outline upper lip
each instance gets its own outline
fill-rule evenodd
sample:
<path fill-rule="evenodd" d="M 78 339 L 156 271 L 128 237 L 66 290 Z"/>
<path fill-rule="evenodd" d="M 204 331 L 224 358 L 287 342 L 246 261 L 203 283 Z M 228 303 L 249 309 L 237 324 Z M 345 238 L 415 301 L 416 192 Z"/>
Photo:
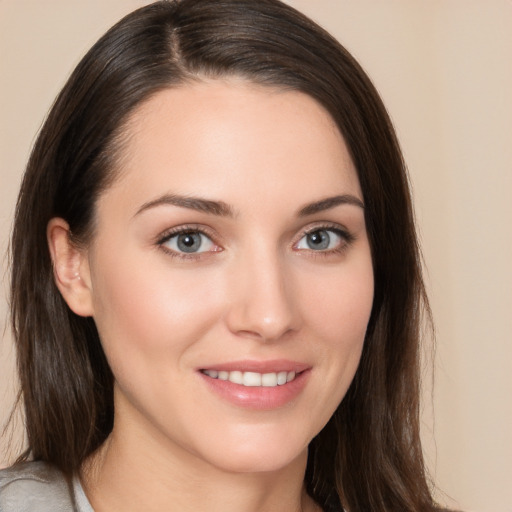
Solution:
<path fill-rule="evenodd" d="M 243 360 L 209 364 L 209 365 L 199 368 L 199 370 L 237 371 L 246 372 L 267 373 L 292 372 L 298 373 L 310 369 L 311 365 L 304 363 L 283 359 L 277 360 Z"/>

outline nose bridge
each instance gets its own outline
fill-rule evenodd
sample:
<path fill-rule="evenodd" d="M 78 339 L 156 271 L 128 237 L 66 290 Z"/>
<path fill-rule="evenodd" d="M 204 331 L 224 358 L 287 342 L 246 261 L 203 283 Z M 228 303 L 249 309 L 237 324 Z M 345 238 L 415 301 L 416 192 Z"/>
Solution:
<path fill-rule="evenodd" d="M 293 296 L 291 276 L 284 257 L 275 249 L 259 244 L 259 248 L 246 252 L 238 258 L 231 278 L 233 293 L 228 319 L 229 329 L 235 332 L 265 340 L 273 340 L 277 339 L 287 332 L 298 328 L 298 318 Z"/>

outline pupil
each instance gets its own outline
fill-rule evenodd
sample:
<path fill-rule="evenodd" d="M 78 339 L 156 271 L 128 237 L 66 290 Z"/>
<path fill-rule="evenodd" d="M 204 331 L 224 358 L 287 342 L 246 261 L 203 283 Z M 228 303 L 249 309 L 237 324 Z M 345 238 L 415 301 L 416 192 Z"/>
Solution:
<path fill-rule="evenodd" d="M 328 248 L 330 240 L 329 234 L 325 231 L 321 230 L 322 231 L 318 231 L 308 234 L 307 240 L 308 246 L 312 249 L 319 250 L 323 250 Z"/>
<path fill-rule="evenodd" d="M 187 233 L 179 236 L 177 243 L 178 247 L 181 251 L 190 253 L 191 252 L 196 252 L 200 248 L 201 242 L 201 238 L 199 234 L 195 233 Z"/>

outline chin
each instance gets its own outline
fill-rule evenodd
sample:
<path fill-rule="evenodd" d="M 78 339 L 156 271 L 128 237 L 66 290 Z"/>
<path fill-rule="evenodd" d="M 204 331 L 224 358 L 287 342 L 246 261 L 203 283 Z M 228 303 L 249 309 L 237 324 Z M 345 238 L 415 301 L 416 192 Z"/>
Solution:
<path fill-rule="evenodd" d="M 298 454 L 295 453 L 293 457 L 286 457 L 281 454 L 274 453 L 268 456 L 262 456 L 261 453 L 247 454 L 231 454 L 227 457 L 224 457 L 220 460 L 215 461 L 215 466 L 225 472 L 232 473 L 243 473 L 247 474 L 254 473 L 274 473 L 282 471 L 290 467 L 300 463 L 304 460 L 304 468 L 307 457 L 307 449 Z"/>
<path fill-rule="evenodd" d="M 282 471 L 288 467 L 298 464 L 306 464 L 308 442 L 302 441 L 293 442 L 288 435 L 286 440 L 280 436 L 270 435 L 252 436 L 248 435 L 243 437 L 239 436 L 217 441 L 214 445 L 208 447 L 208 456 L 205 451 L 203 457 L 209 459 L 210 464 L 226 472 L 233 473 L 269 473 Z"/>

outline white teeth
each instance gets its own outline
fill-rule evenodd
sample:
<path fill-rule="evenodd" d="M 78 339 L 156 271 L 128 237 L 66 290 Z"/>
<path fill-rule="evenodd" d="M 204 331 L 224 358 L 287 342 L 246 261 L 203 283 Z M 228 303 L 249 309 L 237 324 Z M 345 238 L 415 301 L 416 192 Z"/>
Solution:
<path fill-rule="evenodd" d="M 262 375 L 261 380 L 262 386 L 269 387 L 273 387 L 277 386 L 278 382 L 277 375 L 276 373 L 268 373 Z"/>
<path fill-rule="evenodd" d="M 283 372 L 279 372 L 277 375 L 277 383 L 278 385 L 282 385 L 286 383 L 287 381 L 287 372 L 285 371 Z"/>
<path fill-rule="evenodd" d="M 243 384 L 243 373 L 240 371 L 231 371 L 233 372 L 229 372 L 229 376 L 228 380 L 236 384 Z"/>
<path fill-rule="evenodd" d="M 276 373 L 267 373 L 263 374 L 254 372 L 231 371 L 203 370 L 202 372 L 212 378 L 226 381 L 228 380 L 233 383 L 249 387 L 274 387 L 283 385 L 294 380 L 297 374 L 293 371 L 288 372 L 284 371 Z"/>
<path fill-rule="evenodd" d="M 262 375 L 258 373 L 252 372 L 244 372 L 243 377 L 243 385 L 246 386 L 252 387 L 261 386 L 261 383 Z"/>

